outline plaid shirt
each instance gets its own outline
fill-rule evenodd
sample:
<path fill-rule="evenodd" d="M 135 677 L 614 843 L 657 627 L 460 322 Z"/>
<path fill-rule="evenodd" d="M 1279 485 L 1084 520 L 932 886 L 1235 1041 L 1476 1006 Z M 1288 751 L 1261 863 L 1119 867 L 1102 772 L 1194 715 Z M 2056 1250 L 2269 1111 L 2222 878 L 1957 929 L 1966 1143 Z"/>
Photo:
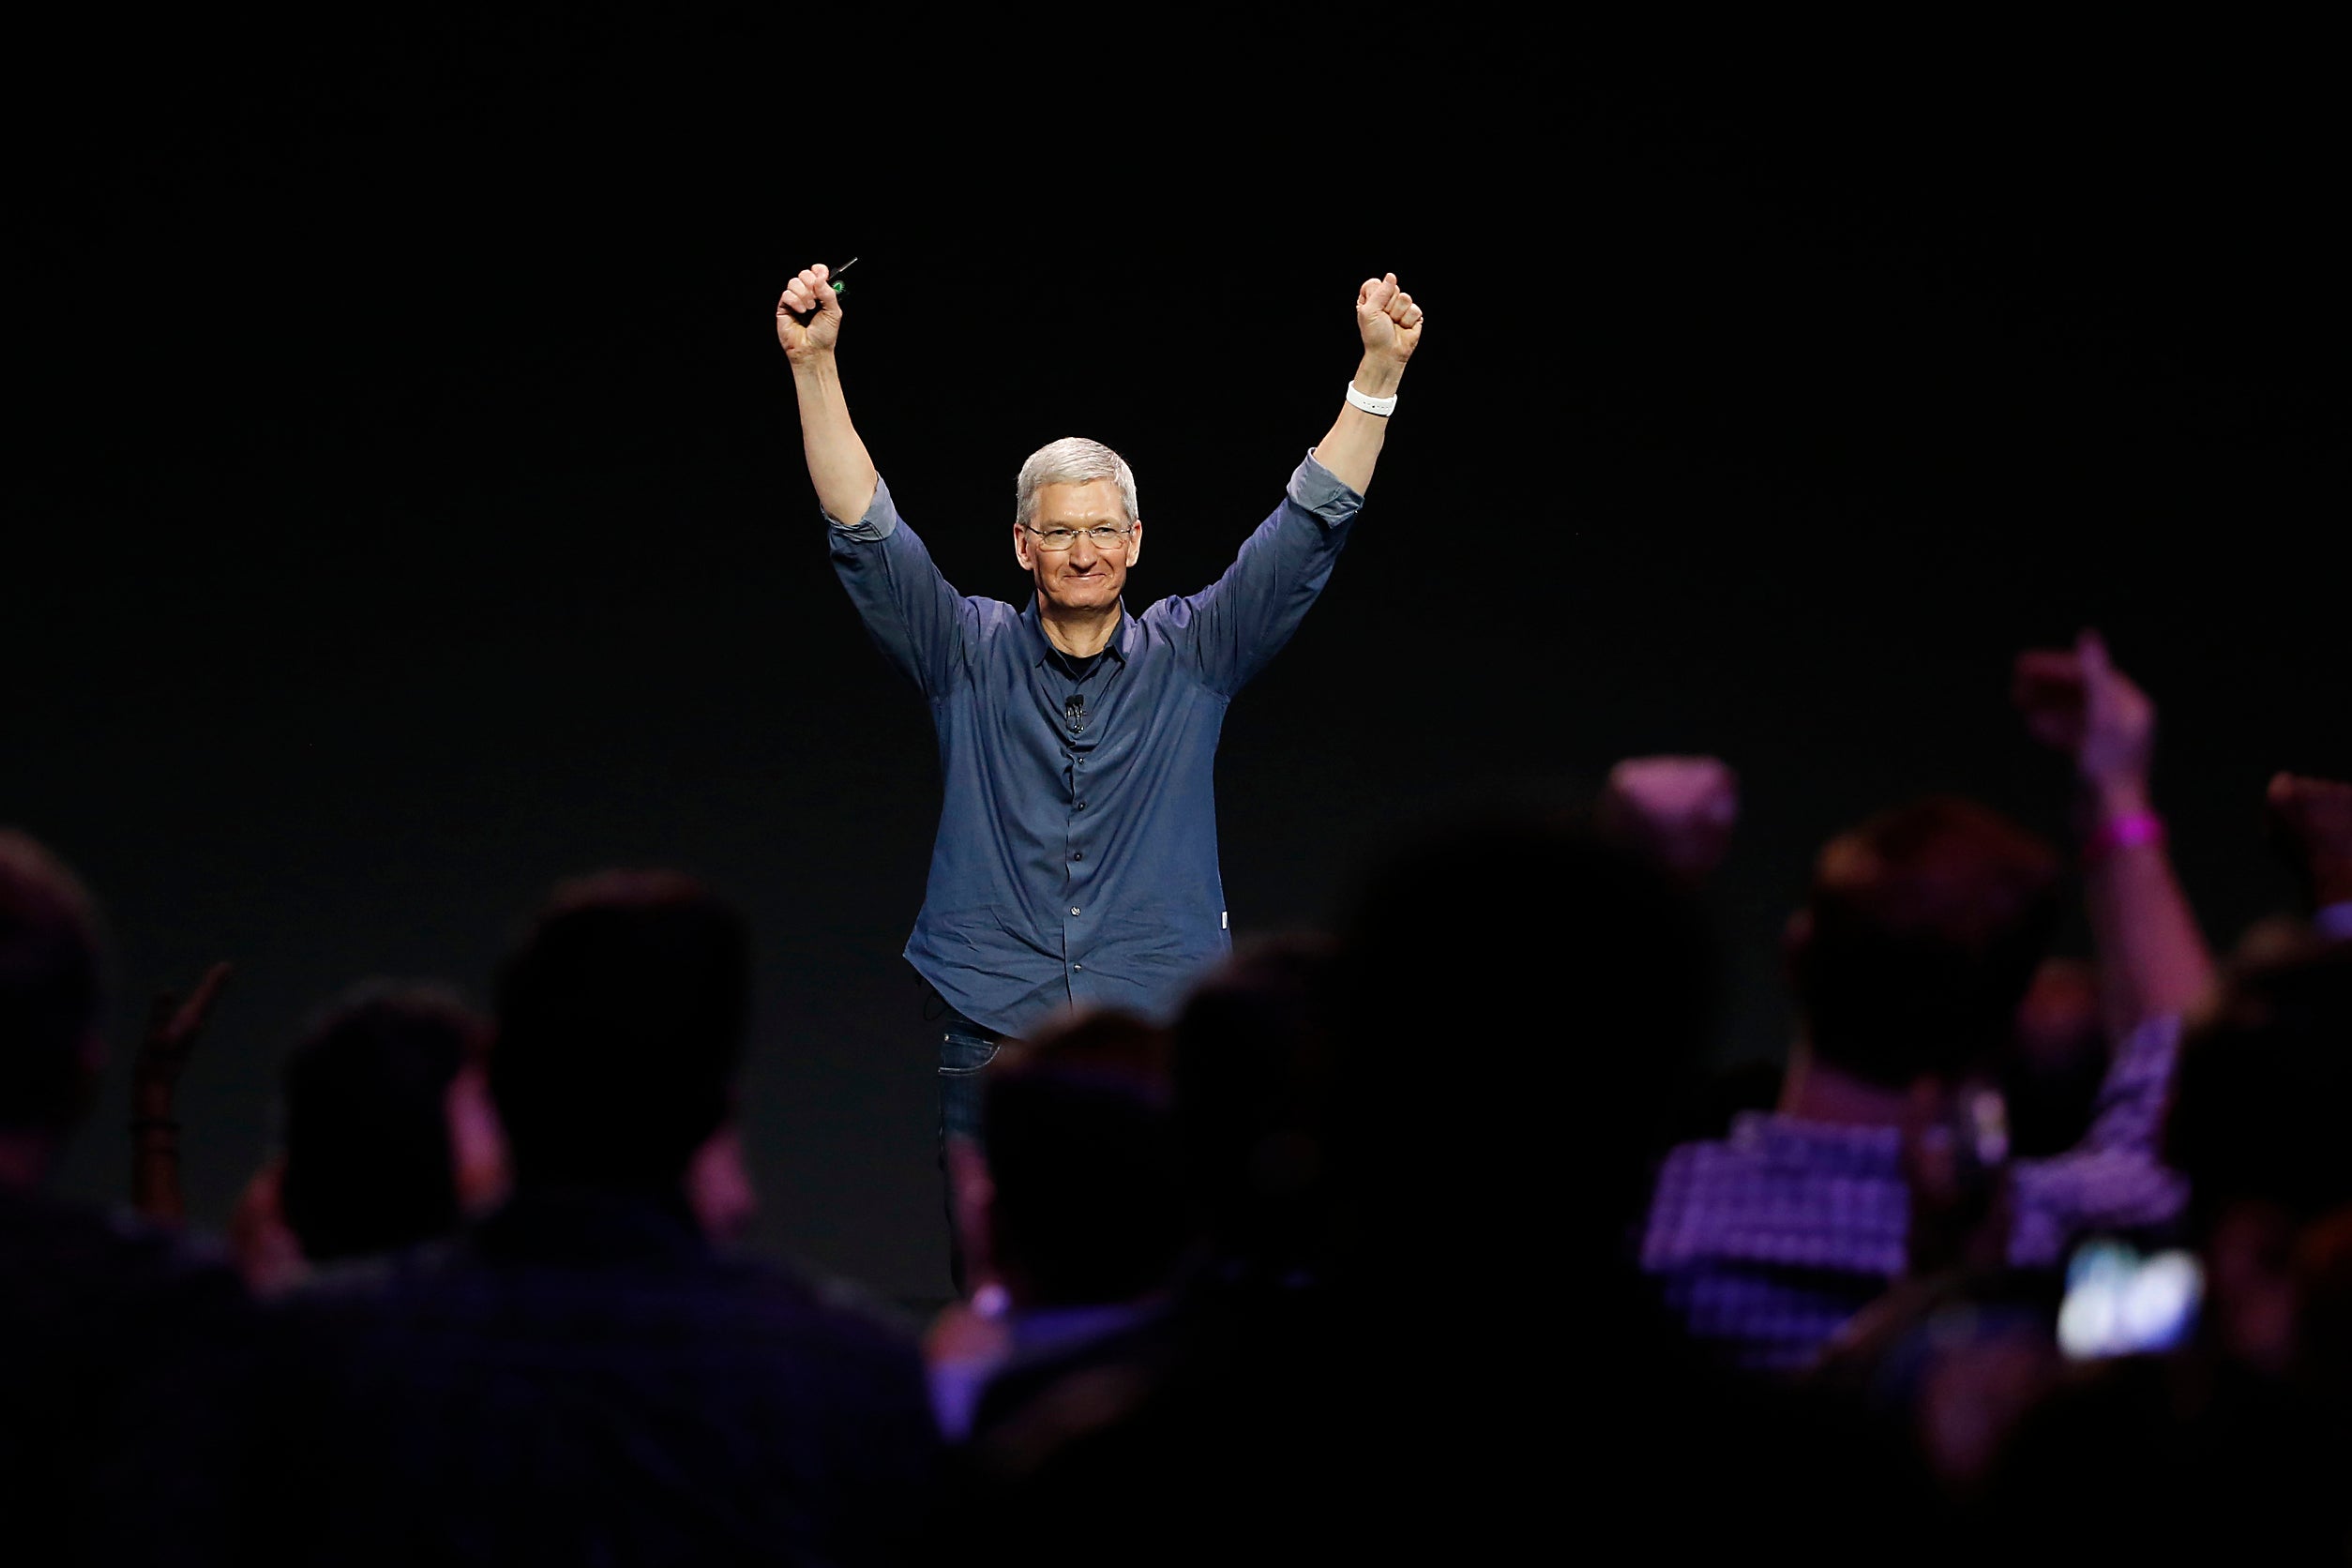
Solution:
<path fill-rule="evenodd" d="M 1812 1123 L 1773 1114 L 1747 1113 L 1737 1119 L 1727 1138 L 1683 1144 L 1667 1155 L 1656 1185 L 1642 1247 L 1642 1264 L 1690 1334 L 1751 1370 L 1801 1370 L 1840 1328 L 1907 1270 L 1910 1199 L 1899 1129 Z M 2021 1267 L 2052 1267 L 2076 1237 L 2094 1230 L 2138 1229 L 2169 1223 L 2187 1196 L 2179 1177 L 2158 1163 L 2155 1152 L 2178 1050 L 2179 1020 L 2169 1017 L 2151 1021 L 2126 1036 L 2103 1085 L 2092 1127 L 2081 1144 L 2060 1156 L 2015 1161 L 2007 1168 L 2012 1214 L 2008 1258 Z"/>

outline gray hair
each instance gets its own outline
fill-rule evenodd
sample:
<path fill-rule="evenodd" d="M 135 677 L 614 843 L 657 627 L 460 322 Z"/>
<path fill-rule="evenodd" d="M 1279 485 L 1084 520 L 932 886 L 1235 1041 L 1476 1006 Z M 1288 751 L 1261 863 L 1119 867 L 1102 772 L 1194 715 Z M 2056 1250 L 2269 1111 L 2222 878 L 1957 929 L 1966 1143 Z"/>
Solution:
<path fill-rule="evenodd" d="M 1103 479 L 1115 479 L 1130 523 L 1138 520 L 1136 482 L 1129 465 L 1113 449 L 1085 438 L 1072 436 L 1056 440 L 1031 455 L 1022 465 L 1017 482 L 1017 523 L 1033 523 L 1039 493 L 1048 485 L 1062 483 L 1081 484 Z"/>

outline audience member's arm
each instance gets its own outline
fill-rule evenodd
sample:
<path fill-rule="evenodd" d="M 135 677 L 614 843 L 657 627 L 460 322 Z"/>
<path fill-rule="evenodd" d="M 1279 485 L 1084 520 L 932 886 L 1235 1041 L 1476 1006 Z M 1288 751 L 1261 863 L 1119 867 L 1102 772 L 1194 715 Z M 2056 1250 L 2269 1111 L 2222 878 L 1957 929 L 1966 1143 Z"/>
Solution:
<path fill-rule="evenodd" d="M 139 1214 L 164 1223 L 176 1224 L 185 1216 L 179 1161 L 179 1124 L 174 1116 L 176 1084 L 232 966 L 225 962 L 213 964 L 184 1003 L 169 991 L 158 993 L 134 1065 L 132 1133 L 132 1203 Z"/>
<path fill-rule="evenodd" d="M 2020 655 L 2015 671 L 2015 700 L 2035 737 L 2073 757 L 2081 793 L 2087 908 L 2103 972 L 2108 1026 L 2118 1040 L 2149 1020 L 2181 1015 L 2204 993 L 2212 979 L 2212 958 L 2177 879 L 2148 788 L 2155 727 L 2155 705 L 2131 680 L 2113 666 L 2098 634 L 2085 631 L 2073 650 L 2038 650 Z"/>
<path fill-rule="evenodd" d="M 2324 931 L 2331 940 L 2352 935 L 2352 784 L 2281 772 L 2269 782 L 2267 803 L 2273 838 L 2299 878 L 2313 912 L 2321 917 L 2323 925 L 2344 928 Z"/>
<path fill-rule="evenodd" d="M 776 330 L 792 371 L 808 470 L 821 505 L 828 516 L 842 524 L 855 524 L 864 517 L 875 494 L 879 475 L 849 415 L 838 376 L 836 350 L 843 313 L 838 296 L 829 283 L 829 268 L 821 264 L 801 271 L 785 288 L 776 310 Z"/>
<path fill-rule="evenodd" d="M 1738 776 L 1726 764 L 1713 757 L 1655 756 L 1622 760 L 1612 768 L 1593 809 L 1600 829 L 1627 842 L 1690 882 L 1699 882 L 1719 865 L 1727 851 L 1739 813 Z"/>

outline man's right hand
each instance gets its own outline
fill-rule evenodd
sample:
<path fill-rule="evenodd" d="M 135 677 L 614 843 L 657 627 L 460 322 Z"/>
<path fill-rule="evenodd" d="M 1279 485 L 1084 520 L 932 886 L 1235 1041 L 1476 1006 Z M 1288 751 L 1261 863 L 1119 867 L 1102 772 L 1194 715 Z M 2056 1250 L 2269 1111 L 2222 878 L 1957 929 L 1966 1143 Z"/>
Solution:
<path fill-rule="evenodd" d="M 789 358 L 796 364 L 831 354 L 837 343 L 843 315 L 839 296 L 829 285 L 830 269 L 822 264 L 803 270 L 785 287 L 776 310 L 776 328 L 779 340 Z"/>

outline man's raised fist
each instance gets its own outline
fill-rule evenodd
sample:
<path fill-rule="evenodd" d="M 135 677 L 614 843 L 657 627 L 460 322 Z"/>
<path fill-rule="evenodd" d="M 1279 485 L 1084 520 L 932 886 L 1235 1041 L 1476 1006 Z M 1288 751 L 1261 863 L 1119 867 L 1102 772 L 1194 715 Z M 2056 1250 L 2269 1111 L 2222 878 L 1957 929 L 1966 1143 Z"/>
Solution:
<path fill-rule="evenodd" d="M 1366 353 L 1385 355 L 1400 365 L 1410 359 L 1418 345 L 1425 313 L 1399 286 L 1395 274 L 1390 273 L 1380 279 L 1366 279 L 1360 287 L 1356 309 L 1361 337 Z"/>
<path fill-rule="evenodd" d="M 822 264 L 802 270 L 786 285 L 776 310 L 778 339 L 788 355 L 796 361 L 832 352 L 837 340 L 842 315 L 838 294 L 829 285 L 830 269 Z"/>

